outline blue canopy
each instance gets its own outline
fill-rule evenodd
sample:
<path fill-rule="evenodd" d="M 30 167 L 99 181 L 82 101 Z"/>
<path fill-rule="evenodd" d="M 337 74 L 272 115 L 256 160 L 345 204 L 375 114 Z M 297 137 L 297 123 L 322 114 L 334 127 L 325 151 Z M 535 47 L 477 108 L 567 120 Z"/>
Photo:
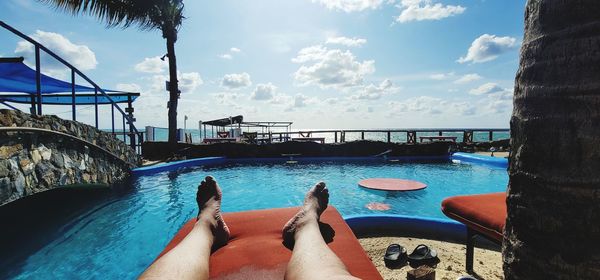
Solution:
<path fill-rule="evenodd" d="M 0 94 L 0 101 L 20 103 L 31 103 L 31 96 L 37 94 L 36 81 L 36 71 L 30 68 L 24 64 L 22 58 L 4 58 L 0 63 L 0 92 L 5 93 L 22 93 L 19 95 L 10 95 Z M 72 104 L 72 95 L 58 94 L 56 93 L 72 93 L 72 83 L 63 81 L 41 74 L 41 84 L 42 104 Z M 135 100 L 140 94 L 119 93 L 115 94 L 109 94 L 115 103 L 127 102 L 131 94 L 131 100 Z M 75 104 L 95 104 L 95 99 L 94 94 L 79 94 L 75 96 Z M 75 84 L 75 92 L 80 92 L 95 93 L 95 88 Z M 99 93 L 98 98 L 98 104 L 109 104 L 110 102 L 108 98 Z M 116 92 L 118 91 L 104 89 L 105 92 Z"/>

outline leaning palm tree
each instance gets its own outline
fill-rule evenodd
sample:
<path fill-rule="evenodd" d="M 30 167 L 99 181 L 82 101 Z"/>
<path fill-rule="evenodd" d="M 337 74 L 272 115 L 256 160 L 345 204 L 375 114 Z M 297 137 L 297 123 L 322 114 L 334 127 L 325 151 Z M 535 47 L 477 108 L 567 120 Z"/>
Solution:
<path fill-rule="evenodd" d="M 135 24 L 143 30 L 147 30 L 158 29 L 162 31 L 162 35 L 166 40 L 167 50 L 167 54 L 169 65 L 169 89 L 170 94 L 168 110 L 169 143 L 176 143 L 177 113 L 177 109 L 179 94 L 177 76 L 177 71 L 175 51 L 175 43 L 177 39 L 178 28 L 182 25 L 184 4 L 182 0 L 37 0 L 39 1 L 49 3 L 60 9 L 75 13 L 85 13 L 93 15 L 106 22 L 109 27 L 121 26 L 125 28 Z"/>
<path fill-rule="evenodd" d="M 508 212 L 503 249 L 505 279 L 600 279 L 600 0 L 528 0 L 525 13 L 525 33 L 520 58 L 520 65 L 516 78 L 513 115 L 511 121 L 511 153 L 509 171 L 509 184 L 507 202 Z"/>

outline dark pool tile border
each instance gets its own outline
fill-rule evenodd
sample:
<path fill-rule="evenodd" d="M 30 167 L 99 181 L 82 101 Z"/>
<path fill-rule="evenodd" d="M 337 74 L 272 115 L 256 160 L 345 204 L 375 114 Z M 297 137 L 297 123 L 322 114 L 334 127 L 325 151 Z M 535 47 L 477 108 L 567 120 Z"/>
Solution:
<path fill-rule="evenodd" d="M 260 158 L 228 158 L 226 162 L 239 163 L 265 162 L 274 163 L 285 163 L 290 160 L 292 160 L 300 163 L 315 162 L 337 161 L 344 162 L 358 162 L 362 161 L 367 162 L 381 162 L 383 157 L 306 157 L 296 156 L 294 157 Z M 442 160 L 450 160 L 450 156 L 403 156 L 401 157 L 387 157 L 386 160 L 397 160 L 403 162 L 419 161 Z"/>
<path fill-rule="evenodd" d="M 382 157 L 296 157 L 258 158 L 237 158 L 215 157 L 202 158 L 192 159 L 159 164 L 137 168 L 131 171 L 134 176 L 148 175 L 166 171 L 172 171 L 180 168 L 198 166 L 209 164 L 234 163 L 285 163 L 290 160 L 300 163 L 333 161 L 344 162 L 382 162 Z M 461 153 L 454 153 L 453 155 L 433 156 L 412 156 L 386 157 L 386 161 L 408 162 L 431 161 L 444 161 L 455 160 L 463 163 L 471 163 L 488 165 L 505 168 L 509 165 L 507 159 L 473 154 Z"/>

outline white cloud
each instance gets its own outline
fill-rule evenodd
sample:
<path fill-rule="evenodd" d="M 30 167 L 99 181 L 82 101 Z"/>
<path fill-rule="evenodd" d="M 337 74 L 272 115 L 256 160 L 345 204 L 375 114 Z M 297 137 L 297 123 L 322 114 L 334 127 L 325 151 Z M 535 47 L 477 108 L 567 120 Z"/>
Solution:
<path fill-rule="evenodd" d="M 221 86 L 225 88 L 232 89 L 236 89 L 249 86 L 252 84 L 249 73 L 244 72 L 243 73 L 235 74 L 226 74 L 221 81 Z"/>
<path fill-rule="evenodd" d="M 179 76 L 179 88 L 182 92 L 183 93 L 187 93 L 192 92 L 199 86 L 203 84 L 203 81 L 199 73 L 195 72 L 191 72 L 187 73 L 181 73 L 177 76 Z"/>
<path fill-rule="evenodd" d="M 116 85 L 116 90 L 124 92 L 134 92 L 138 93 L 141 92 L 141 88 L 138 84 L 132 83 L 120 83 Z"/>
<path fill-rule="evenodd" d="M 458 5 L 445 5 L 438 3 L 433 4 L 432 0 L 402 0 L 398 6 L 402 11 L 400 15 L 396 19 L 397 22 L 403 23 L 412 21 L 435 20 L 440 20 L 449 17 L 461 14 L 466 10 L 466 8 Z"/>
<path fill-rule="evenodd" d="M 198 87 L 204 83 L 199 73 L 195 72 L 191 72 L 185 73 L 178 72 L 178 86 L 179 90 L 183 93 L 189 93 L 194 91 Z M 155 95 L 161 95 L 167 93 L 165 86 L 165 82 L 170 80 L 168 75 L 157 74 L 151 77 L 143 78 L 148 81 L 149 89 L 145 91 L 146 94 Z"/>
<path fill-rule="evenodd" d="M 398 88 L 394 87 L 392 81 L 388 79 L 383 81 L 378 85 L 372 84 L 372 83 L 362 88 L 359 94 L 351 96 L 352 99 L 359 100 L 378 100 L 384 95 L 395 92 L 399 90 Z"/>
<path fill-rule="evenodd" d="M 325 6 L 331 10 L 338 10 L 346 12 L 354 12 L 361 11 L 369 9 L 375 9 L 381 6 L 384 1 L 382 0 L 312 0 L 313 3 L 319 3 Z"/>
<path fill-rule="evenodd" d="M 297 83 L 302 86 L 311 85 L 316 85 L 323 89 L 332 88 L 341 89 L 361 85 L 365 75 L 373 73 L 375 70 L 374 60 L 362 61 L 357 61 L 355 56 L 349 51 L 344 51 L 337 49 L 329 49 L 320 45 L 303 48 L 292 61 L 303 65 L 294 73 L 294 78 Z"/>
<path fill-rule="evenodd" d="M 449 78 L 454 76 L 455 74 L 454 72 L 450 72 L 448 73 L 438 73 L 430 75 L 429 78 L 435 80 L 444 80 L 449 79 Z"/>
<path fill-rule="evenodd" d="M 324 103 L 330 105 L 334 105 L 338 103 L 339 101 L 339 99 L 337 98 L 328 98 L 324 100 Z"/>
<path fill-rule="evenodd" d="M 477 108 L 470 103 L 468 102 L 454 102 L 456 103 L 452 103 L 450 107 L 453 111 L 459 115 L 468 116 L 475 115 L 477 111 Z"/>
<path fill-rule="evenodd" d="M 504 91 L 504 89 L 496 84 L 497 83 L 485 83 L 478 87 L 470 90 L 468 94 L 477 95 L 481 95 L 495 93 L 499 92 Z"/>
<path fill-rule="evenodd" d="M 349 47 L 360 47 L 368 42 L 366 41 L 368 40 L 361 38 L 354 37 L 352 38 L 345 37 L 341 36 L 343 37 L 332 37 L 327 39 L 326 44 L 334 44 L 341 45 Z"/>
<path fill-rule="evenodd" d="M 228 53 L 226 53 L 218 55 L 218 57 L 223 58 L 221 59 L 231 60 L 234 58 L 234 54 L 236 54 L 241 53 L 241 49 L 240 49 L 236 47 L 231 47 Z"/>
<path fill-rule="evenodd" d="M 479 37 L 473 41 L 465 57 L 461 57 L 456 61 L 460 63 L 470 62 L 477 63 L 481 63 L 489 61 L 496 59 L 499 55 L 503 53 L 511 50 L 516 47 L 516 39 L 508 36 L 504 37 L 498 37 L 495 35 L 484 34 Z"/>
<path fill-rule="evenodd" d="M 168 63 L 166 59 L 166 61 L 161 60 L 159 56 L 155 56 L 157 57 L 146 58 L 141 62 L 135 65 L 134 69 L 139 72 L 146 73 L 151 73 L 155 74 L 164 72 L 168 67 Z"/>
<path fill-rule="evenodd" d="M 448 102 L 442 99 L 426 96 L 420 96 L 418 97 L 411 98 L 401 102 L 390 102 L 390 106 L 392 107 L 391 115 L 399 115 L 408 112 L 418 112 L 427 114 L 431 115 L 440 114 L 447 103 Z"/>
<path fill-rule="evenodd" d="M 211 96 L 215 99 L 216 99 L 217 103 L 223 105 L 230 107 L 235 107 L 239 106 L 235 101 L 240 99 L 241 98 L 240 94 L 233 92 L 220 92 L 216 93 L 211 93 L 210 96 Z"/>
<path fill-rule="evenodd" d="M 230 54 L 223 54 L 218 56 L 220 57 L 220 58 L 229 60 L 233 59 L 233 56 Z"/>
<path fill-rule="evenodd" d="M 35 34 L 31 35 L 33 39 L 44 45 L 71 64 L 82 71 L 95 69 L 98 63 L 95 54 L 88 46 L 75 44 L 61 34 L 37 30 Z M 42 71 L 48 74 L 61 77 L 66 75 L 68 69 L 64 65 L 48 55 L 41 52 L 40 58 Z M 28 65 L 35 65 L 35 49 L 33 45 L 25 41 L 21 41 L 16 44 L 15 54 L 25 57 Z"/>
<path fill-rule="evenodd" d="M 297 94 L 294 99 L 294 101 L 293 106 L 297 108 L 304 107 L 308 106 L 307 105 L 307 102 L 306 102 L 309 98 L 306 96 L 302 94 Z"/>
<path fill-rule="evenodd" d="M 251 95 L 251 99 L 256 100 L 271 100 L 274 96 L 278 88 L 271 83 L 266 83 L 268 84 L 257 84 L 256 88 L 255 89 L 252 93 Z"/>
<path fill-rule="evenodd" d="M 456 84 L 464 84 L 479 80 L 482 78 L 481 76 L 475 73 L 470 73 L 472 74 L 466 74 L 462 76 L 458 79 L 453 82 Z"/>

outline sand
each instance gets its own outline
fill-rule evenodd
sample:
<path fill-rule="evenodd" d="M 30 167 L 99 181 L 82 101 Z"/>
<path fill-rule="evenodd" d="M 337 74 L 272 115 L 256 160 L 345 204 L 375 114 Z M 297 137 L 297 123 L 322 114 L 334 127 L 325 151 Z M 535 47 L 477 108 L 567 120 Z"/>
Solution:
<path fill-rule="evenodd" d="M 441 280 L 453 280 L 462 275 L 467 275 L 464 265 L 466 248 L 465 245 L 433 240 L 401 237 L 367 237 L 365 238 L 359 238 L 359 241 L 373 262 L 384 279 L 389 280 L 406 279 L 407 272 L 413 268 L 407 265 L 398 269 L 390 269 L 385 266 L 383 259 L 386 249 L 389 244 L 396 243 L 406 247 L 409 255 L 415 247 L 420 244 L 425 244 L 437 250 L 440 261 L 436 267 L 436 279 Z M 474 258 L 474 269 L 476 273 L 475 278 L 482 279 L 503 279 L 501 252 L 476 248 Z"/>

